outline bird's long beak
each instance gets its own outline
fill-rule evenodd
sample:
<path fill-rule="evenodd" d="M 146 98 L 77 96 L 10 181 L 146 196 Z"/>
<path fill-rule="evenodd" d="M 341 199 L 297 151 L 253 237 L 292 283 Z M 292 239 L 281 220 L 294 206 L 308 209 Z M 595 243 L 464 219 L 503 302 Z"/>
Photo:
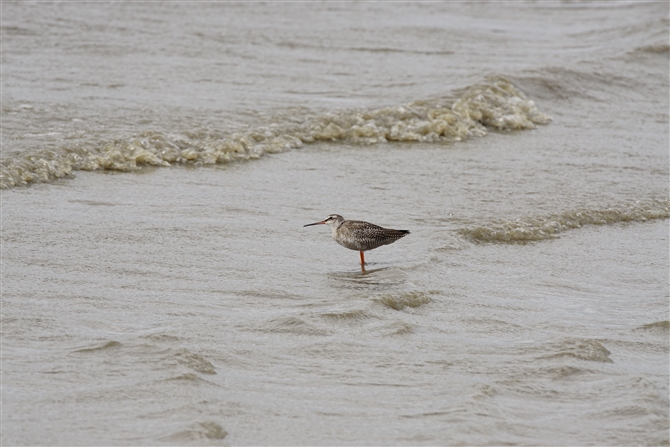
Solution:
<path fill-rule="evenodd" d="M 317 225 L 322 224 L 326 224 L 326 222 L 324 221 L 319 221 L 321 222 L 317 222 L 309 224 L 304 225 L 303 227 Z"/>

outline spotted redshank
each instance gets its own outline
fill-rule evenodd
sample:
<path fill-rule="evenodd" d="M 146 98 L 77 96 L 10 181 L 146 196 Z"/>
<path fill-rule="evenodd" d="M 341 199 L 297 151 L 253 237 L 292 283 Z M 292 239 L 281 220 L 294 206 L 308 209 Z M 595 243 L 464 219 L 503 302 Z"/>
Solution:
<path fill-rule="evenodd" d="M 359 251 L 360 255 L 361 266 L 365 266 L 364 252 L 381 246 L 390 244 L 410 233 L 408 230 L 402 230 L 388 229 L 363 221 L 345 220 L 341 215 L 335 214 L 331 214 L 325 220 L 305 225 L 303 227 L 322 224 L 330 225 L 333 239 L 339 244 L 349 249 Z"/>

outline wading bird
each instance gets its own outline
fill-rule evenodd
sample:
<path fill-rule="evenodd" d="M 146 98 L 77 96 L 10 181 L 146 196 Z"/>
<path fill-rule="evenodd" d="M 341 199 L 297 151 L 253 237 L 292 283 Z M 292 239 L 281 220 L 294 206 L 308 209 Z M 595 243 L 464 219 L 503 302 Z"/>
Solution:
<path fill-rule="evenodd" d="M 404 230 L 387 229 L 364 221 L 346 220 L 340 215 L 336 214 L 331 214 L 325 220 L 305 225 L 303 227 L 322 224 L 330 225 L 333 239 L 339 244 L 349 249 L 359 251 L 360 255 L 361 267 L 364 268 L 365 263 L 364 252 L 381 246 L 390 244 L 405 236 L 411 232 Z"/>

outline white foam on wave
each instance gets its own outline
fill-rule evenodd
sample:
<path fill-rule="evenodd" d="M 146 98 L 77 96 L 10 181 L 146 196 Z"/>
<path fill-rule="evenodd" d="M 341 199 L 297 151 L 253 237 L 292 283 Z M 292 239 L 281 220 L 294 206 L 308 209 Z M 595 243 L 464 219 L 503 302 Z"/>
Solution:
<path fill-rule="evenodd" d="M 514 243 L 538 241 L 555 238 L 562 232 L 588 225 L 607 225 L 625 222 L 642 222 L 658 219 L 667 219 L 670 215 L 670 199 L 650 199 L 637 201 L 630 204 L 624 204 L 603 208 L 586 208 L 571 210 L 556 214 L 545 215 L 512 220 L 498 220 L 478 226 L 461 229 L 459 233 L 476 242 L 491 242 Z"/>
<path fill-rule="evenodd" d="M 230 134 L 217 130 L 208 129 L 192 130 L 173 135 L 148 131 L 128 140 L 120 140 L 106 143 L 98 147 L 70 146 L 15 155 L 0 161 L 0 189 L 34 183 L 49 182 L 72 175 L 75 170 L 91 171 L 102 170 L 133 171 L 145 166 L 171 166 L 177 164 L 209 165 L 259 158 L 265 154 L 283 152 L 319 141 L 346 142 L 352 144 L 374 144 L 390 142 L 411 142 L 462 141 L 474 136 L 483 136 L 491 129 L 506 131 L 534 128 L 536 124 L 546 124 L 552 119 L 541 113 L 533 102 L 508 80 L 501 76 L 492 76 L 463 90 L 456 100 L 438 99 L 417 101 L 407 104 L 370 110 L 354 110 L 333 112 L 302 120 L 297 117 L 269 125 Z"/>

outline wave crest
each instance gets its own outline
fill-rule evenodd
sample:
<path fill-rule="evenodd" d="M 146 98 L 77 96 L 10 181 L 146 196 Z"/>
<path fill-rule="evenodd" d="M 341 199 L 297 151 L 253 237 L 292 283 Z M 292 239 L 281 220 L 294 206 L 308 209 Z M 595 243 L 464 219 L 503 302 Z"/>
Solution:
<path fill-rule="evenodd" d="M 501 76 L 491 76 L 484 81 L 464 89 L 455 101 L 439 98 L 372 110 L 358 110 L 328 113 L 310 118 L 293 117 L 277 123 L 227 135 L 223 132 L 207 129 L 190 131 L 170 136 L 157 132 L 146 132 L 129 140 L 118 140 L 95 147 L 71 146 L 14 155 L 0 161 L 0 189 L 35 183 L 51 182 L 59 178 L 71 176 L 74 170 L 90 171 L 103 170 L 132 171 L 145 166 L 170 166 L 174 164 L 210 165 L 259 158 L 264 154 L 282 152 L 320 141 L 345 141 L 352 144 L 374 144 L 388 142 L 408 142 L 461 141 L 473 136 L 484 136 L 490 128 L 503 131 L 535 128 L 535 124 L 546 124 L 552 119 L 538 111 L 536 105 L 507 79 Z"/>
<path fill-rule="evenodd" d="M 567 211 L 562 213 L 514 220 L 503 220 L 493 222 L 487 225 L 468 228 L 458 230 L 460 234 L 476 242 L 495 242 L 512 243 L 538 241 L 555 238 L 564 231 L 581 227 L 585 225 L 606 225 L 624 222 L 643 222 L 656 219 L 665 219 L 670 217 L 670 200 L 650 199 L 652 200 L 638 201 L 629 205 L 599 209 L 582 209 Z"/>

